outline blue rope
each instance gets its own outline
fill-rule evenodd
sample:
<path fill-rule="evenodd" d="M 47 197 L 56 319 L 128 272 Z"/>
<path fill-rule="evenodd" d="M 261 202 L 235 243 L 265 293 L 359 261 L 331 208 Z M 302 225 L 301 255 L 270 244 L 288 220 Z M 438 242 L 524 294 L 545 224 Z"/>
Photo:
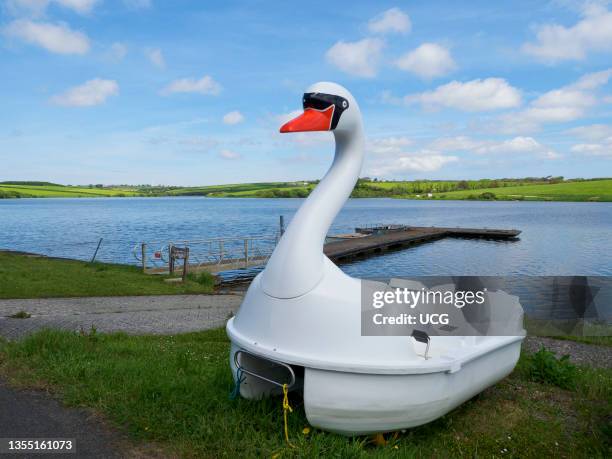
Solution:
<path fill-rule="evenodd" d="M 242 382 L 244 382 L 245 378 L 243 379 L 242 373 L 243 373 L 241 368 L 238 368 L 236 374 L 237 379 L 236 380 L 235 385 L 233 389 L 229 395 L 229 399 L 234 400 L 239 396 L 240 392 L 240 386 Z"/>

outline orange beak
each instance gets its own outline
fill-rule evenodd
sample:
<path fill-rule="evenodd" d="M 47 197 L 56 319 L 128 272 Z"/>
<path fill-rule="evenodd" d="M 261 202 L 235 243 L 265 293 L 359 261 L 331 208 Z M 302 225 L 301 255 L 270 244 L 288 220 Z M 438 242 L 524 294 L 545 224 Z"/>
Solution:
<path fill-rule="evenodd" d="M 335 107 L 332 105 L 326 109 L 321 111 L 310 108 L 305 108 L 304 113 L 284 124 L 280 129 L 280 133 L 312 131 L 328 131 L 330 128 Z"/>

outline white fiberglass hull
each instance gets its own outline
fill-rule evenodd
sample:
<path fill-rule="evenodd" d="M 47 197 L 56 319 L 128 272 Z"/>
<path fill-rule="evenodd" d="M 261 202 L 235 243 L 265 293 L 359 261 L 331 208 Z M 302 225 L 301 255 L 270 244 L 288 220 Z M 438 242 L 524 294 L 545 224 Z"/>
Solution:
<path fill-rule="evenodd" d="M 399 374 L 359 373 L 305 367 L 303 379 L 298 381 L 298 387 L 303 387 L 304 406 L 308 422 L 315 427 L 346 435 L 355 435 L 385 432 L 414 427 L 430 422 L 444 415 L 475 395 L 498 382 L 512 372 L 520 355 L 522 337 L 488 337 L 499 340 L 496 347 L 487 346 L 486 352 L 460 364 L 454 370 L 427 372 L 427 364 L 416 373 Z M 247 375 L 242 375 L 241 396 L 251 400 L 280 393 L 279 389 Z M 241 348 L 233 344 L 231 356 Z M 232 363 L 232 371 L 236 380 L 236 368 Z"/>
<path fill-rule="evenodd" d="M 418 426 L 432 421 L 442 416 L 483 390 L 507 376 L 513 369 L 520 355 L 521 340 L 517 340 L 468 362 L 459 371 L 401 375 L 388 375 L 338 372 L 305 368 L 304 401 L 307 418 L 311 425 L 326 430 L 347 435 L 365 434 L 391 431 Z"/>
<path fill-rule="evenodd" d="M 275 381 L 286 380 L 286 373 L 270 363 L 279 362 L 294 369 L 296 383 L 292 390 L 303 389 L 306 415 L 312 426 L 348 435 L 382 432 L 417 426 L 438 418 L 509 374 L 519 358 L 521 343 L 525 333 L 522 327 L 522 310 L 517 298 L 502 292 L 487 292 L 492 304 L 504 306 L 490 309 L 493 317 L 517 323 L 514 336 L 432 336 L 428 359 L 424 359 L 422 346 L 409 336 L 362 336 L 361 331 L 361 281 L 348 277 L 327 260 L 327 271 L 320 284 L 308 294 L 290 299 L 280 299 L 269 296 L 260 288 L 259 277 L 253 281 L 237 315 L 228 321 L 227 332 L 232 344 L 230 360 L 235 382 L 238 375 L 234 360 L 236 352 L 241 351 L 237 358 L 242 368 Z M 247 374 L 241 374 L 240 395 L 250 400 L 280 393 L 279 387 Z"/>

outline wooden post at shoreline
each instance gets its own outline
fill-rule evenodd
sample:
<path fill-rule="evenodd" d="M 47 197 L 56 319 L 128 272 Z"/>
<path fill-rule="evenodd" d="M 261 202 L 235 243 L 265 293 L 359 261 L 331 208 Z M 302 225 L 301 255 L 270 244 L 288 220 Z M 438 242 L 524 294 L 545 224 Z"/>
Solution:
<path fill-rule="evenodd" d="M 176 247 L 173 245 L 169 245 L 169 274 L 171 275 L 175 272 L 176 260 L 183 259 L 182 281 L 185 281 L 188 273 L 189 267 L 189 247 Z"/>

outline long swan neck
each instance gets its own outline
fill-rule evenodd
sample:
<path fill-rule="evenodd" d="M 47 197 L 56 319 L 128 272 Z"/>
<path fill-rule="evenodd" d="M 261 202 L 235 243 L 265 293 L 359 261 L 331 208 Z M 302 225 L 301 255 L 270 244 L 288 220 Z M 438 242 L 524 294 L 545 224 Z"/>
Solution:
<path fill-rule="evenodd" d="M 321 280 L 325 271 L 325 259 L 323 248 L 326 236 L 334 219 L 350 195 L 359 176 L 364 156 L 364 135 L 361 122 L 353 129 L 334 132 L 336 146 L 334 159 L 330 168 L 318 185 L 298 210 L 269 260 L 261 280 L 263 289 L 268 295 L 280 298 L 291 298 L 303 295 L 314 288 Z"/>

